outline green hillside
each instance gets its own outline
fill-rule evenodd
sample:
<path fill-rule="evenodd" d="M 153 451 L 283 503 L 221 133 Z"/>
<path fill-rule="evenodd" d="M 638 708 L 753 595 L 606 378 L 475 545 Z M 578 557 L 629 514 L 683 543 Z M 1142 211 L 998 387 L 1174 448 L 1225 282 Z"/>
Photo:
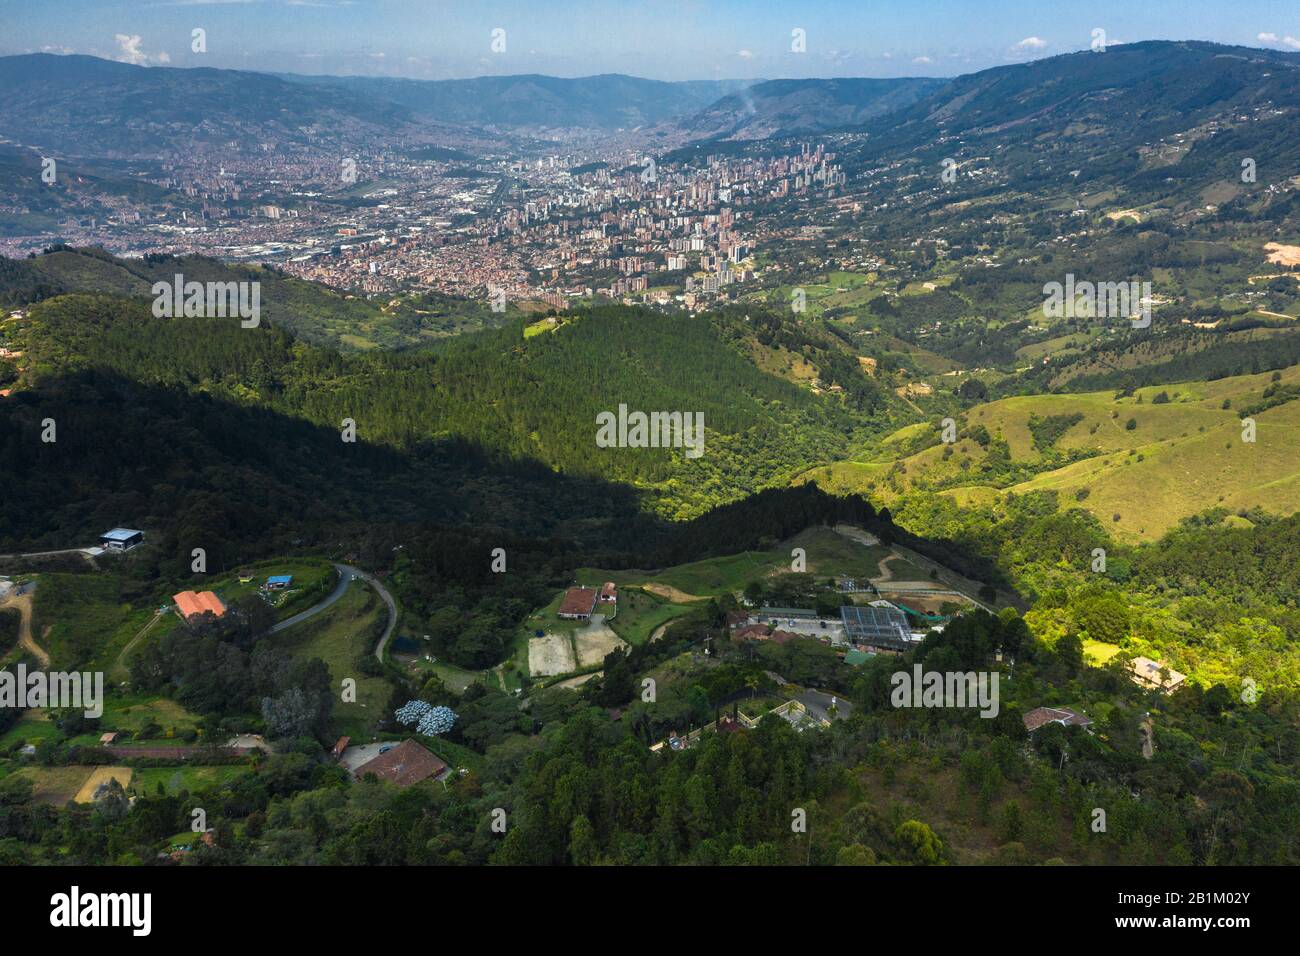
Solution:
<path fill-rule="evenodd" d="M 1286 397 L 1300 382 L 1300 369 L 1137 389 L 1130 394 L 1105 392 L 1019 396 L 974 406 L 961 415 L 957 441 L 948 447 L 941 440 L 939 425 L 913 425 L 887 437 L 872 460 L 840 462 L 808 471 L 799 481 L 814 481 L 833 493 L 862 493 L 887 501 L 912 491 L 938 491 L 964 503 L 995 501 L 1001 495 L 1052 489 L 1098 517 L 1121 538 L 1151 541 L 1186 517 L 1214 507 L 1288 515 L 1300 507 L 1300 465 L 1293 454 L 1300 404 L 1290 400 L 1255 412 L 1253 407 Z M 1257 424 L 1255 443 L 1242 442 L 1242 413 L 1250 411 Z"/>

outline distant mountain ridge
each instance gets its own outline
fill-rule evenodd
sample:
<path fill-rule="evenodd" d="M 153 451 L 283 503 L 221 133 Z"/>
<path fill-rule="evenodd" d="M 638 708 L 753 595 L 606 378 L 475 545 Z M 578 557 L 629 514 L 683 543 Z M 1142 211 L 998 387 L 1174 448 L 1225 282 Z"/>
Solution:
<path fill-rule="evenodd" d="M 811 133 L 858 125 L 913 104 L 946 84 L 947 80 L 927 78 L 872 79 L 868 78 L 842 78 L 838 79 L 787 79 L 766 81 L 723 97 L 681 123 L 680 127 L 691 139 L 761 139 L 776 135 Z"/>
<path fill-rule="evenodd" d="M 1300 54 L 1192 41 L 1149 41 L 1113 46 L 1102 53 L 1080 52 L 959 76 L 908 107 L 868 122 L 863 129 L 872 134 L 858 150 L 862 162 L 873 163 L 884 157 L 912 154 L 930 161 L 949 155 L 961 144 L 982 151 L 1004 150 L 998 162 L 1023 185 L 1048 172 L 1060 177 L 1077 168 L 1079 182 L 1101 177 L 1122 178 L 1128 188 L 1140 188 L 1145 178 L 1164 179 L 1204 173 L 1206 166 L 1215 165 L 1214 175 L 1236 174 L 1245 155 L 1280 167 L 1296 157 L 1293 111 L 1300 111 Z M 1182 134 L 1184 152 L 1173 150 L 1164 161 L 1151 152 L 1155 143 Z M 1241 123 L 1242 117 L 1274 117 L 1276 121 Z"/>
<path fill-rule="evenodd" d="M 391 102 L 417 115 L 442 123 L 458 123 L 486 127 L 561 127 L 609 130 L 649 125 L 684 117 L 758 81 L 739 80 L 659 81 L 618 74 L 570 78 L 527 74 L 433 81 L 390 78 L 281 75 L 284 80 L 300 84 L 345 89 L 356 94 Z"/>
<path fill-rule="evenodd" d="M 12 140 L 73 155 L 103 157 L 157 157 L 182 154 L 198 142 L 243 145 L 251 149 L 270 137 L 290 142 L 343 142 L 384 138 L 410 124 L 410 112 L 395 104 L 360 97 L 346 90 L 329 90 L 290 83 L 269 74 L 205 68 L 142 67 L 81 55 L 31 54 L 0 58 L 0 130 Z"/>

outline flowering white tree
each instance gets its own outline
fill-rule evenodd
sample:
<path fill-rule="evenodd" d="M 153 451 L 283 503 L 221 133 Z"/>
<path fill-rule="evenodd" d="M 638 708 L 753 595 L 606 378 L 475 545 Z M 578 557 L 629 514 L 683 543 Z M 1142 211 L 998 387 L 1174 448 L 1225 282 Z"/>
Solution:
<path fill-rule="evenodd" d="M 417 733 L 427 736 L 435 736 L 444 734 L 451 730 L 457 717 L 454 711 L 445 706 L 437 706 L 432 708 L 422 716 L 416 726 Z"/>
<path fill-rule="evenodd" d="M 409 701 L 395 712 L 395 718 L 404 726 L 411 726 L 417 724 L 422 717 L 432 709 L 431 705 L 425 701 L 416 699 Z"/>
<path fill-rule="evenodd" d="M 426 736 L 435 736 L 444 734 L 452 728 L 458 716 L 450 708 L 443 706 L 433 706 L 422 700 L 410 700 L 395 712 L 396 719 L 404 726 L 414 726 L 417 733 Z"/>

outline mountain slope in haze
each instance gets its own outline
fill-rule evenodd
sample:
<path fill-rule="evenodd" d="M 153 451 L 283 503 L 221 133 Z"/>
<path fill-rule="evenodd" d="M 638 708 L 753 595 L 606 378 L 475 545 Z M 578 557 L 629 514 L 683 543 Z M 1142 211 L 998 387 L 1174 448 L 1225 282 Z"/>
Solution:
<path fill-rule="evenodd" d="M 911 106 L 865 124 L 872 135 L 858 151 L 862 164 L 913 152 L 927 161 L 956 154 L 959 149 L 988 153 L 1002 147 L 996 164 L 1023 187 L 1048 179 L 1084 181 L 1104 179 L 1132 188 L 1176 174 L 1167 168 L 1192 158 L 1193 164 L 1223 162 L 1205 155 L 1221 152 L 1215 140 L 1249 120 L 1262 133 L 1251 140 L 1261 164 L 1280 149 L 1294 155 L 1293 117 L 1300 108 L 1300 54 L 1196 42 L 1150 41 L 1109 47 L 1104 53 L 1076 53 L 959 76 Z M 1244 142 L 1232 144 L 1238 175 Z M 1162 139 L 1180 134 L 1183 140 L 1161 144 Z"/>
<path fill-rule="evenodd" d="M 560 127 L 608 130 L 641 126 L 677 119 L 749 85 L 751 81 L 739 80 L 666 82 L 616 74 L 569 78 L 532 74 L 435 81 L 373 77 L 281 76 L 288 82 L 343 88 L 359 95 L 396 104 L 426 119 L 442 123 L 489 127 Z"/>
<path fill-rule="evenodd" d="M 164 156 L 180 154 L 198 144 L 257 150 L 265 142 L 326 144 L 384 140 L 409 122 L 408 110 L 386 101 L 367 99 L 349 91 L 289 82 L 268 74 L 204 68 L 185 69 L 137 66 L 78 55 L 32 54 L 0 58 L 0 128 L 9 139 L 78 156 Z"/>
<path fill-rule="evenodd" d="M 807 133 L 860 125 L 872 119 L 912 105 L 948 82 L 941 79 L 919 78 L 877 79 L 845 78 L 841 79 L 789 79 L 766 81 L 724 97 L 679 124 L 689 138 L 746 140 Z"/>

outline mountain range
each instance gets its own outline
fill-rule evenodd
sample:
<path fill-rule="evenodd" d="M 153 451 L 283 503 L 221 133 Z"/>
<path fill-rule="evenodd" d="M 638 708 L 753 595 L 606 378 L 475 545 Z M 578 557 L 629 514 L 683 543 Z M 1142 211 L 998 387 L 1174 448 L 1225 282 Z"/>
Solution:
<path fill-rule="evenodd" d="M 11 141 L 76 155 L 116 158 L 174 156 L 195 142 L 253 144 L 274 139 L 284 143 L 418 140 L 454 130 L 522 131 L 562 128 L 602 131 L 645 129 L 678 142 L 742 141 L 859 128 L 873 134 L 863 156 L 874 157 L 901 150 L 935 150 L 953 139 L 1035 143 L 1037 158 L 1091 142 L 1093 154 L 1104 149 L 1112 161 L 1135 167 L 1125 150 L 1225 113 L 1287 107 L 1300 101 L 1300 54 L 1199 42 L 1150 41 L 1109 47 L 1104 53 L 1074 53 L 952 78 L 723 80 L 668 82 L 614 74 L 575 78 L 526 75 L 435 81 L 366 77 L 279 75 L 232 70 L 148 68 L 88 57 L 35 54 L 0 58 L 0 127 Z"/>

